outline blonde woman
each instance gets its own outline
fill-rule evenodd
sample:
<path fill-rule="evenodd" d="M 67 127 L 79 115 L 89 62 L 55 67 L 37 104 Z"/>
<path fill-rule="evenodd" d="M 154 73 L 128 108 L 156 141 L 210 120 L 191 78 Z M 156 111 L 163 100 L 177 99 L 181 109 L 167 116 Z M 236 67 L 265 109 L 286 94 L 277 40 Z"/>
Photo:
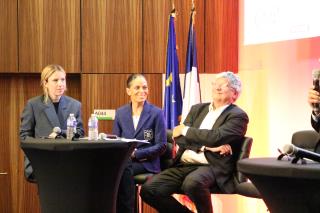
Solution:
<path fill-rule="evenodd" d="M 81 103 L 73 98 L 64 95 L 66 88 L 66 71 L 59 65 L 53 64 L 47 66 L 42 70 L 41 77 L 41 85 L 43 88 L 43 94 L 39 96 L 31 98 L 27 103 L 21 115 L 20 136 L 22 140 L 28 137 L 40 138 L 48 136 L 52 131 L 54 127 L 59 127 L 62 131 L 62 135 L 65 135 L 67 127 L 66 122 L 69 114 L 73 113 L 77 121 L 77 132 L 80 136 L 84 136 L 84 131 L 81 116 Z M 29 162 L 25 162 L 25 170 L 27 178 L 32 178 L 32 169 L 29 164 Z"/>

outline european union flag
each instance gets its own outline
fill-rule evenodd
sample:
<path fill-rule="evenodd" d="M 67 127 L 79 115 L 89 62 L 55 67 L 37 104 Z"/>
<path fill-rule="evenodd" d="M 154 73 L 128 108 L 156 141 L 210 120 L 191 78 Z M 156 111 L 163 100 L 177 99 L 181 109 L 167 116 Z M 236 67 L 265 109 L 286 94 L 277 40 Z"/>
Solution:
<path fill-rule="evenodd" d="M 196 37 L 194 27 L 194 21 L 195 9 L 193 8 L 191 13 L 189 29 L 188 41 L 186 61 L 186 71 L 184 85 L 183 109 L 182 116 L 182 120 L 183 122 L 191 108 L 191 106 L 196 104 L 201 103 L 201 99 L 200 86 L 199 77 L 197 67 L 197 58 L 196 41 Z"/>
<path fill-rule="evenodd" d="M 179 74 L 179 69 L 178 58 L 176 48 L 176 39 L 174 21 L 174 12 L 170 14 L 167 47 L 166 70 L 165 90 L 164 111 L 168 129 L 172 129 L 180 123 L 181 116 L 182 110 L 182 99 L 180 83 Z"/>

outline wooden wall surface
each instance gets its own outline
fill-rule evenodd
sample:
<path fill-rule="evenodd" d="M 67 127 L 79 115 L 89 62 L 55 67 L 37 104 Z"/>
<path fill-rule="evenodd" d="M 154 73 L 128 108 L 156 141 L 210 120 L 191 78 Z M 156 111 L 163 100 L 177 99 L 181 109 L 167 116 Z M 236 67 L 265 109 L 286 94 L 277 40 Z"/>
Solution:
<path fill-rule="evenodd" d="M 148 81 L 150 93 L 148 101 L 162 108 L 162 76 L 165 72 L 166 51 L 168 16 L 171 9 L 171 1 L 157 0 L 45 0 L 0 0 L 0 79 L 0 158 L 0 213 L 38 213 L 40 209 L 36 185 L 28 183 L 23 178 L 23 154 L 19 146 L 19 134 L 20 116 L 24 106 L 29 98 L 41 94 L 40 82 L 40 71 L 46 64 L 55 63 L 62 65 L 68 73 L 67 80 L 68 90 L 67 94 L 81 101 L 83 120 L 86 128 L 89 115 L 96 109 L 115 109 L 129 101 L 125 91 L 125 83 L 127 76 L 131 73 L 144 73 Z M 195 24 L 197 41 L 198 69 L 200 73 L 214 73 L 224 70 L 233 70 L 237 72 L 238 66 L 238 1 L 234 0 L 225 1 L 215 0 L 195 0 L 196 16 Z M 180 73 L 184 73 L 191 2 L 184 0 L 175 0 L 177 15 L 175 24 L 176 30 Z M 101 121 L 98 126 L 100 131 L 111 132 L 112 126 L 112 121 Z"/>
<path fill-rule="evenodd" d="M 18 25 L 19 35 L 18 39 L 19 47 L 19 72 L 38 72 L 48 64 L 56 63 L 61 65 L 69 72 L 76 72 L 80 73 L 80 14 L 80 0 L 48 0 L 44 1 L 34 0 L 18 0 Z"/>
<path fill-rule="evenodd" d="M 0 23 L 0 72 L 14 72 L 18 70 L 18 56 L 17 58 L 18 50 L 18 42 L 17 38 L 18 34 L 17 23 L 17 1 L 4 0 L 0 0 L 0 12 L 1 16 Z"/>
<path fill-rule="evenodd" d="M 167 28 L 170 8 L 169 1 L 144 1 L 142 9 L 142 39 L 142 63 L 142 69 L 144 73 L 164 73 L 166 68 L 165 64 L 166 56 Z M 165 10 L 168 13 L 164 13 Z"/>
<path fill-rule="evenodd" d="M 205 57 L 204 57 L 206 61 L 205 65 L 205 69 L 207 73 L 216 73 L 227 70 L 238 72 L 238 32 L 239 2 L 234 0 L 228 1 L 217 1 L 219 0 L 210 1 L 210 0 L 206 2 L 205 12 L 206 16 L 204 29 L 205 31 Z"/>
<path fill-rule="evenodd" d="M 82 0 L 82 19 L 83 23 L 82 28 L 82 69 L 83 73 L 132 73 L 141 72 L 142 66 L 142 41 L 141 37 L 142 33 L 142 1 L 136 0 Z"/>

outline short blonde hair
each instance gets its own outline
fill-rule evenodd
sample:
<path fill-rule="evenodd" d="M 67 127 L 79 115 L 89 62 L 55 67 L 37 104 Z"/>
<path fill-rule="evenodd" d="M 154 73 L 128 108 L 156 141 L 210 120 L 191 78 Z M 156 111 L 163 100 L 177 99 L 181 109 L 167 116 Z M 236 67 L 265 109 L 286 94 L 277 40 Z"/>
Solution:
<path fill-rule="evenodd" d="M 50 76 L 51 76 L 56 72 L 61 72 L 66 73 L 64 69 L 59 65 L 55 64 L 50 64 L 52 65 L 48 65 L 42 70 L 41 75 L 41 80 L 40 85 L 42 86 L 44 95 L 44 103 L 48 103 L 49 96 L 47 88 L 45 86 L 45 82 L 47 82 Z"/>

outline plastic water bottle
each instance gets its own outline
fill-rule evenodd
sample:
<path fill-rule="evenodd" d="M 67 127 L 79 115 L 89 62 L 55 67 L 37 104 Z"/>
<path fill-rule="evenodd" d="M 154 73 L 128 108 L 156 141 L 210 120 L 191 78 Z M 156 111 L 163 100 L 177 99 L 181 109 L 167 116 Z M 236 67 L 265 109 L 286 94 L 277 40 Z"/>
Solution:
<path fill-rule="evenodd" d="M 98 120 L 96 114 L 91 114 L 91 117 L 89 118 L 88 125 L 88 130 L 89 128 L 88 135 L 88 140 L 98 140 Z"/>
<path fill-rule="evenodd" d="M 67 121 L 67 131 L 66 136 L 67 134 L 67 139 L 71 140 L 73 138 L 76 131 L 77 122 L 75 118 L 73 113 L 71 113 L 68 118 Z"/>
<path fill-rule="evenodd" d="M 74 115 L 73 118 L 73 128 L 74 128 L 73 130 L 74 136 L 77 132 L 77 121 Z"/>

